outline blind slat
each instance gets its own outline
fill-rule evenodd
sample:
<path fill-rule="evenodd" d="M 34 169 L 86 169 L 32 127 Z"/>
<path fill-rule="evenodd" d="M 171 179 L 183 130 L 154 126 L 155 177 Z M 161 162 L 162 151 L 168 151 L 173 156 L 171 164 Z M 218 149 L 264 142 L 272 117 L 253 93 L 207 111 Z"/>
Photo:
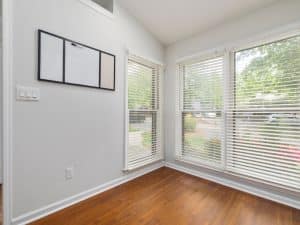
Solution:
<path fill-rule="evenodd" d="M 250 177 L 280 186 L 300 190 L 300 35 L 290 38 L 243 50 L 234 52 L 234 72 L 228 81 L 223 80 L 224 66 L 224 57 L 214 57 L 210 59 L 202 60 L 194 59 L 189 62 L 180 63 L 178 67 L 181 83 L 177 88 L 177 95 L 180 100 L 177 104 L 179 110 L 176 115 L 181 117 L 180 132 L 182 136 L 180 141 L 181 149 L 177 149 L 178 155 L 181 159 L 216 167 L 225 166 L 225 170 L 246 177 Z M 227 90 L 223 96 L 223 89 Z"/>
<path fill-rule="evenodd" d="M 127 169 L 133 169 L 155 161 L 162 157 L 161 150 L 161 132 L 160 128 L 161 124 L 160 99 L 159 97 L 160 89 L 159 91 L 160 85 L 159 81 L 160 79 L 160 66 L 139 57 L 131 55 L 128 60 L 128 109 L 129 113 L 128 136 L 127 163 Z"/>
<path fill-rule="evenodd" d="M 246 176 L 250 176 L 277 184 L 293 188 L 300 189 L 300 63 L 300 36 L 288 39 L 245 50 L 242 50 L 235 53 L 235 78 L 232 82 L 232 89 L 228 101 L 229 109 L 226 115 L 227 132 L 226 136 L 226 140 L 228 152 L 227 157 L 227 169 Z"/>
<path fill-rule="evenodd" d="M 183 108 L 182 112 L 183 136 L 181 155 L 186 158 L 192 158 L 198 161 L 203 161 L 212 166 L 221 166 L 222 162 L 222 124 L 223 118 L 222 114 L 223 102 L 223 89 L 222 85 L 223 81 L 223 71 L 224 57 L 216 57 L 206 60 L 202 60 L 186 63 L 180 65 L 180 74 L 183 79 L 183 94 Z"/>

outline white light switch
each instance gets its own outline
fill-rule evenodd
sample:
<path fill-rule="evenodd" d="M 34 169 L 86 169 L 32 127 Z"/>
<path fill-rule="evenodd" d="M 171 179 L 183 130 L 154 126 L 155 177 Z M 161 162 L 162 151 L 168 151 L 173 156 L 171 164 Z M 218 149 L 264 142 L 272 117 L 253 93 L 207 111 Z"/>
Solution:
<path fill-rule="evenodd" d="M 29 87 L 28 87 L 17 85 L 16 88 L 17 91 L 16 96 L 17 100 L 22 101 L 39 101 L 40 97 L 40 92 L 39 88 Z"/>
<path fill-rule="evenodd" d="M 68 167 L 70 168 L 66 168 L 65 171 L 65 179 L 68 180 L 72 179 L 74 175 L 74 168 L 72 167 Z"/>

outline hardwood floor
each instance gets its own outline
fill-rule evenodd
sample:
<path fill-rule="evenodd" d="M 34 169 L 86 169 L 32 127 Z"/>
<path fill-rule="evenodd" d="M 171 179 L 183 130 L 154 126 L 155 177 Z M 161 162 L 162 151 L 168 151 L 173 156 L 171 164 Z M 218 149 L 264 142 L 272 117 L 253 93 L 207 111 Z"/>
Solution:
<path fill-rule="evenodd" d="M 238 191 L 195 177 L 167 168 L 163 168 L 149 174 L 110 190 L 92 198 L 33 223 L 31 225 L 300 225 L 300 211 Z"/>

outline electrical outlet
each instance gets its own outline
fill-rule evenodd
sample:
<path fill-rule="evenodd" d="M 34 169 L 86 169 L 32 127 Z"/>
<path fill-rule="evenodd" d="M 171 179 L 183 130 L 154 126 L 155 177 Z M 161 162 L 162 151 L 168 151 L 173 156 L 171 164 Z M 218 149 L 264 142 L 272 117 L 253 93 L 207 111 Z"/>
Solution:
<path fill-rule="evenodd" d="M 73 167 L 69 167 L 65 169 L 65 178 L 66 180 L 70 180 L 73 179 L 74 173 L 74 168 Z"/>

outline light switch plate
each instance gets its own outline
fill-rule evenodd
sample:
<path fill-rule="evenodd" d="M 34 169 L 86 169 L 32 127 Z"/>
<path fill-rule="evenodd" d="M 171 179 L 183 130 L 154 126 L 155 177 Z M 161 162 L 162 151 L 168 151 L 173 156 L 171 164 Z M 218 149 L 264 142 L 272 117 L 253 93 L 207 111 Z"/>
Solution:
<path fill-rule="evenodd" d="M 73 167 L 69 167 L 65 169 L 65 178 L 66 180 L 70 180 L 73 179 L 74 173 L 74 168 Z"/>
<path fill-rule="evenodd" d="M 40 99 L 40 89 L 38 88 L 24 86 L 18 85 L 16 87 L 16 99 L 20 101 L 39 101 Z"/>

